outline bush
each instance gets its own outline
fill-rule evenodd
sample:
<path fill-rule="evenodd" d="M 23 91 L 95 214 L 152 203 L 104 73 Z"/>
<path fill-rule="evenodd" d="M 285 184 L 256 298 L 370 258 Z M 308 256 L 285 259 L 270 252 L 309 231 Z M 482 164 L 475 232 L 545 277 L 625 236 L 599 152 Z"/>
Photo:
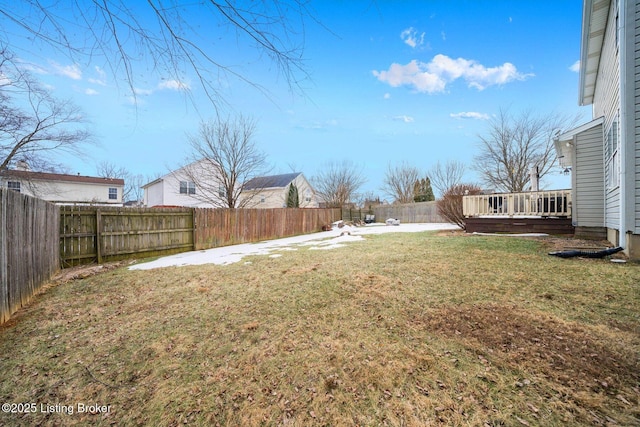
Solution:
<path fill-rule="evenodd" d="M 440 215 L 459 226 L 464 230 L 466 230 L 466 225 L 463 213 L 463 196 L 468 195 L 476 195 L 481 193 L 481 188 L 473 184 L 459 184 L 451 187 L 446 190 L 441 199 L 438 200 L 437 205 L 438 211 Z"/>

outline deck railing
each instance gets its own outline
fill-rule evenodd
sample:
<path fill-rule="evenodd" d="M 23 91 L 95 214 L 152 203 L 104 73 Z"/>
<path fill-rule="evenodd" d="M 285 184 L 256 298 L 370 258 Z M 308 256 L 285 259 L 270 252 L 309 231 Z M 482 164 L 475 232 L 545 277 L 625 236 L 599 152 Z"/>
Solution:
<path fill-rule="evenodd" d="M 570 217 L 572 201 L 571 198 L 571 190 L 555 190 L 551 191 L 545 191 L 514 193 L 506 193 L 479 195 L 471 195 L 463 197 L 463 215 L 466 217 L 489 216 L 526 216 L 549 217 Z"/>

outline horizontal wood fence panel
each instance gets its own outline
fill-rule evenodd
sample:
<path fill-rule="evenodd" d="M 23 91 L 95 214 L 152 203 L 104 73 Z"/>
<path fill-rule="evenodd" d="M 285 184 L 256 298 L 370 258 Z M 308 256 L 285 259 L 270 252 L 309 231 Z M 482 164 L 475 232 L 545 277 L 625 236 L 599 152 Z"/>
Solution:
<path fill-rule="evenodd" d="M 58 242 L 59 212 L 57 206 L 39 199 L 20 194 L 12 190 L 0 189 L 0 324 L 8 320 L 13 313 L 26 304 L 39 289 L 59 268 L 59 249 Z"/>

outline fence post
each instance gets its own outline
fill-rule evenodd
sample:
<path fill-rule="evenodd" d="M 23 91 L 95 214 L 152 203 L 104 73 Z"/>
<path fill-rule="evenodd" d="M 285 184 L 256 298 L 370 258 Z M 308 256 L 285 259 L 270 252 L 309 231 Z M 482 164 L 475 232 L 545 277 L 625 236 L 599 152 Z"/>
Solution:
<path fill-rule="evenodd" d="M 96 210 L 96 246 L 97 262 L 98 264 L 102 264 L 101 242 L 102 238 L 101 226 L 102 226 L 101 216 L 101 212 L 99 208 L 97 209 Z"/>
<path fill-rule="evenodd" d="M 8 273 L 8 258 L 7 254 L 8 248 L 7 225 L 7 208 L 9 195 L 1 187 L 0 189 L 0 257 L 0 324 L 4 323 L 10 316 L 9 302 Z"/>
<path fill-rule="evenodd" d="M 192 210 L 192 217 L 193 237 L 193 246 L 192 250 L 194 251 L 197 250 L 196 237 L 197 239 L 196 219 L 196 208 L 191 208 Z"/>

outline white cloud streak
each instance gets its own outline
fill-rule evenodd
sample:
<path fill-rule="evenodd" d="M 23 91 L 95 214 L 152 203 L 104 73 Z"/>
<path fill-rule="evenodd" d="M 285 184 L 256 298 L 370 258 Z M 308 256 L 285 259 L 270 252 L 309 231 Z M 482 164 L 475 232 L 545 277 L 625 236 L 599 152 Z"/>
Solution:
<path fill-rule="evenodd" d="M 487 120 L 490 118 L 489 115 L 483 113 L 475 112 L 461 112 L 459 113 L 452 113 L 451 112 L 450 117 L 460 119 L 468 119 Z"/>
<path fill-rule="evenodd" d="M 402 121 L 405 123 L 410 123 L 414 122 L 414 118 L 410 116 L 402 115 L 398 116 L 393 117 L 393 119 L 398 121 Z"/>
<path fill-rule="evenodd" d="M 569 67 L 570 70 L 578 73 L 580 70 L 580 60 L 577 61 Z"/>
<path fill-rule="evenodd" d="M 392 63 L 388 70 L 378 71 L 372 71 L 373 75 L 380 81 L 388 84 L 393 87 L 406 86 L 411 87 L 418 92 L 431 94 L 445 91 L 447 85 L 459 79 L 463 79 L 469 87 L 473 87 L 479 90 L 483 90 L 490 86 L 501 85 L 518 80 L 524 80 L 534 74 L 521 74 L 512 63 L 507 62 L 499 66 L 488 68 L 476 61 L 462 58 L 454 59 L 439 53 L 428 64 L 414 59 L 406 65 Z"/>
<path fill-rule="evenodd" d="M 163 89 L 173 90 L 178 91 L 183 91 L 188 90 L 190 89 L 190 85 L 188 83 L 176 80 L 167 80 L 160 83 L 159 82 L 158 88 L 162 90 Z"/>
<path fill-rule="evenodd" d="M 106 73 L 99 66 L 95 66 L 94 69 L 97 76 L 98 77 L 92 78 L 87 78 L 88 82 L 102 86 L 106 86 Z"/>
<path fill-rule="evenodd" d="M 56 74 L 64 76 L 70 78 L 74 80 L 82 80 L 82 72 L 79 67 L 79 66 L 75 64 L 71 65 L 64 66 L 53 61 L 51 64 Z"/>

